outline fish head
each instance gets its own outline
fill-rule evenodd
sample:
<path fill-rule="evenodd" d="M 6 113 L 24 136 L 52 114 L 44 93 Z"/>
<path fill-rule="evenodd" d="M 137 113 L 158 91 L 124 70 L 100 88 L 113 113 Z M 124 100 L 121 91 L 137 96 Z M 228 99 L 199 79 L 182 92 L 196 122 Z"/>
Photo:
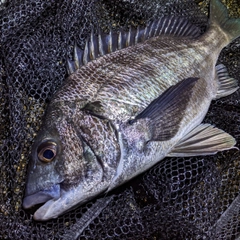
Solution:
<path fill-rule="evenodd" d="M 43 221 L 54 218 L 71 209 L 86 202 L 102 192 L 106 191 L 115 173 L 119 159 L 120 151 L 116 133 L 111 124 L 108 120 L 97 117 L 82 111 L 71 113 L 55 106 L 54 108 L 51 107 L 46 115 L 42 128 L 38 134 L 32 147 L 31 158 L 28 167 L 28 173 L 25 193 L 25 197 L 23 201 L 23 208 L 28 209 L 39 204 L 43 204 L 34 214 L 34 220 Z"/>

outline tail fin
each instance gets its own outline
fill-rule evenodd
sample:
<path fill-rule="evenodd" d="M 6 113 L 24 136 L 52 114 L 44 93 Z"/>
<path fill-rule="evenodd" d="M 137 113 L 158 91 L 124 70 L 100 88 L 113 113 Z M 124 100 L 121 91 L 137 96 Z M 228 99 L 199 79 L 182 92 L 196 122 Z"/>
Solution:
<path fill-rule="evenodd" d="M 240 19 L 230 19 L 228 15 L 227 8 L 218 0 L 211 0 L 210 5 L 210 26 L 217 26 L 221 28 L 221 29 L 226 35 L 229 41 L 229 43 L 235 39 L 240 36 Z"/>

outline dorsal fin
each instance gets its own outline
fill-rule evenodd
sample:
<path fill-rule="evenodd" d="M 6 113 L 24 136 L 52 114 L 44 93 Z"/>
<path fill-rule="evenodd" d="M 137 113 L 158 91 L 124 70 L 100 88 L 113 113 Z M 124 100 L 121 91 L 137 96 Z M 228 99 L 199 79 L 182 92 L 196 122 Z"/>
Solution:
<path fill-rule="evenodd" d="M 95 59 L 99 57 L 136 44 L 143 42 L 148 39 L 154 37 L 162 35 L 169 35 L 173 36 L 194 38 L 200 35 L 200 31 L 198 27 L 194 26 L 185 19 L 179 17 L 171 16 L 164 16 L 157 20 L 148 23 L 146 27 L 138 27 L 136 30 L 130 27 L 129 31 L 125 32 L 121 30 L 117 33 L 114 33 L 111 29 L 109 34 L 102 34 L 100 31 L 98 35 L 94 35 L 92 30 L 90 38 L 86 43 L 84 50 L 82 50 L 75 45 L 74 50 L 74 63 L 68 60 L 68 70 L 70 74 L 76 70 L 81 66 L 86 64 L 90 61 Z"/>

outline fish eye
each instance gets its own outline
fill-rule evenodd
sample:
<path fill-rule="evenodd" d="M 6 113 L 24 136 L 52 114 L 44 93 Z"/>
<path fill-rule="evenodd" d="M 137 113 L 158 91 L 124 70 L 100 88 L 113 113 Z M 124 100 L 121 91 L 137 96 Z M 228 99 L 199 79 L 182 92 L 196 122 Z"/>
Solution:
<path fill-rule="evenodd" d="M 43 143 L 39 146 L 37 151 L 38 153 L 38 159 L 42 161 L 42 162 L 46 162 L 46 163 L 50 162 L 55 158 L 57 151 L 57 144 L 53 142 L 45 142 Z"/>

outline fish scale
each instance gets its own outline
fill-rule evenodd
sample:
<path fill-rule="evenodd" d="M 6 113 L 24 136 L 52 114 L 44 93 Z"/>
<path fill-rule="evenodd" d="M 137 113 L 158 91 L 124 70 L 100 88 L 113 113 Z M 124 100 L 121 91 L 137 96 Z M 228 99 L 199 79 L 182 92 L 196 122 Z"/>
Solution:
<path fill-rule="evenodd" d="M 177 58 L 175 54 L 174 55 L 175 50 L 172 57 L 168 55 L 158 59 L 155 56 L 156 61 L 152 61 L 150 57 L 146 60 L 147 64 L 140 62 L 130 64 L 131 67 L 127 67 L 122 73 L 118 71 L 118 66 L 116 66 L 115 77 L 109 79 L 107 76 L 104 78 L 105 82 L 104 86 L 97 91 L 95 101 L 100 101 L 105 106 L 102 113 L 102 115 L 111 119 L 115 119 L 120 108 L 126 109 L 126 104 L 128 103 L 138 107 L 138 111 L 133 113 L 131 112 L 126 114 L 125 118 L 118 117 L 122 120 L 125 120 L 134 114 L 136 114 L 143 110 L 150 102 L 172 85 L 176 84 L 178 81 L 186 76 L 186 70 L 182 72 L 180 67 L 176 72 L 176 66 L 179 66 L 179 59 L 184 63 L 189 63 L 191 57 L 189 57 L 189 51 L 181 52 L 181 58 Z M 188 72 L 193 76 L 196 76 L 196 70 L 199 76 L 200 69 L 194 70 L 191 66 L 184 66 L 188 69 L 193 69 Z M 197 55 L 193 48 L 192 52 L 198 57 L 196 61 L 200 64 L 203 58 L 200 54 Z M 113 102 L 117 102 L 117 109 L 112 109 Z M 172 64 L 165 65 L 168 61 Z M 113 62 L 112 58 L 107 61 Z M 117 62 L 117 56 L 114 62 Z M 118 87 L 120 83 L 122 87 Z M 195 67 L 198 64 L 194 63 Z M 161 78 L 157 77 L 161 75 Z"/>

